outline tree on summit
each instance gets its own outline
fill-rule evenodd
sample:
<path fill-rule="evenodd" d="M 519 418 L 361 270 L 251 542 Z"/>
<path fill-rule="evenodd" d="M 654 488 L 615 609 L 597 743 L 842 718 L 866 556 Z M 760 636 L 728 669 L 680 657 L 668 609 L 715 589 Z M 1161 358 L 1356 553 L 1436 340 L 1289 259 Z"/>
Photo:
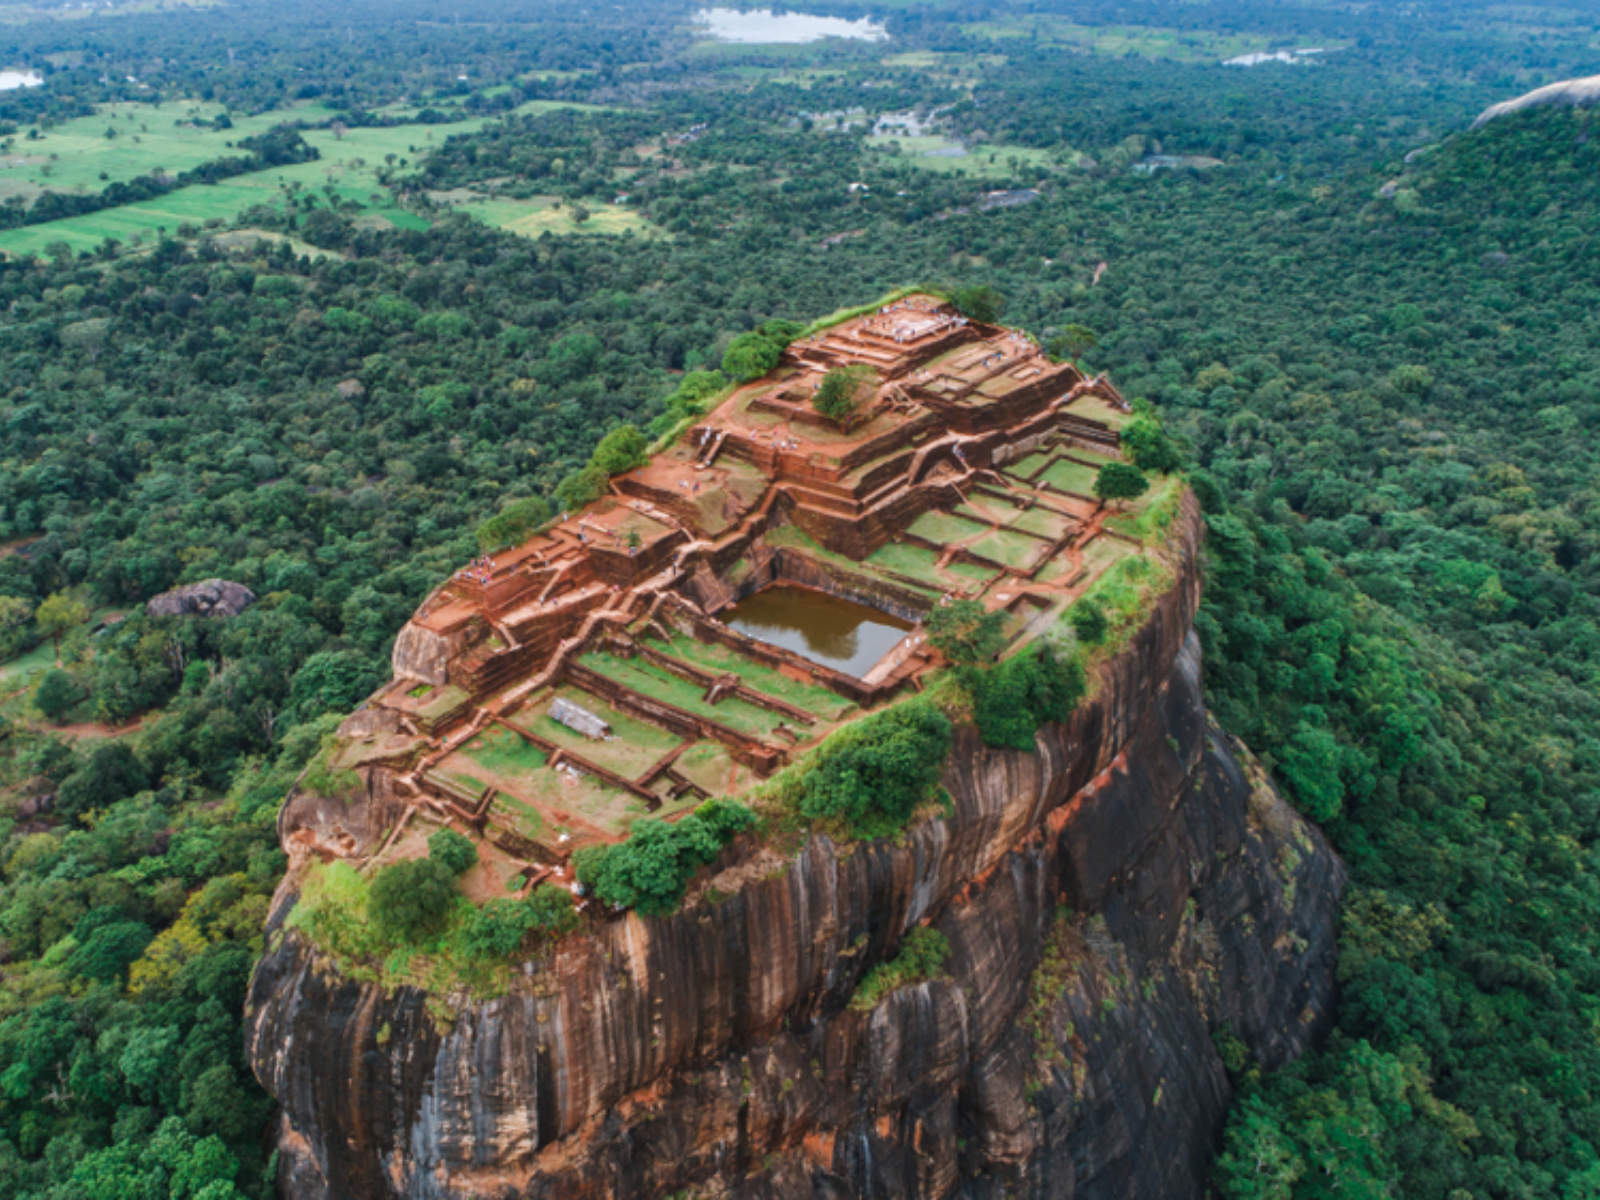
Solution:
<path fill-rule="evenodd" d="M 1108 502 L 1115 503 L 1134 499 L 1144 494 L 1149 488 L 1148 478 L 1136 467 L 1126 463 L 1108 462 L 1100 469 L 1093 486 L 1095 497 L 1104 503 Z"/>

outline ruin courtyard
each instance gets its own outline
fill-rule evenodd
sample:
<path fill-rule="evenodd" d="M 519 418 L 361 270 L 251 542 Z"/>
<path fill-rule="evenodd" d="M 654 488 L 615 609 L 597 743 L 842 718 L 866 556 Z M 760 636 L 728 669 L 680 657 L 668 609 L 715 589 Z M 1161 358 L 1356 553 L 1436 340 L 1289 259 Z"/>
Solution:
<path fill-rule="evenodd" d="M 561 514 L 522 544 L 474 562 L 437 588 L 402 631 L 394 651 L 394 678 L 344 725 L 329 767 L 362 785 L 384 818 L 372 837 L 339 843 L 305 830 L 304 853 L 343 855 L 370 865 L 426 853 L 426 835 L 444 825 L 478 838 L 481 861 L 463 882 L 471 895 L 504 895 L 549 879 L 567 880 L 574 849 L 623 839 L 640 816 L 674 820 L 710 797 L 744 794 L 846 722 L 921 683 L 942 661 L 920 628 L 933 606 L 967 598 L 1005 615 L 1009 654 L 1041 635 L 1117 561 L 1147 552 L 1133 529 L 1143 503 L 1108 511 L 1091 492 L 1099 467 L 1119 458 L 1119 430 L 1131 414 L 1112 384 L 1052 360 L 1022 333 L 965 319 L 937 297 L 915 294 L 810 333 L 789 345 L 773 372 L 714 397 L 711 409 L 646 465 L 611 479 L 609 494 L 580 511 Z M 870 367 L 855 415 L 843 423 L 821 416 L 811 401 L 830 369 Z"/>

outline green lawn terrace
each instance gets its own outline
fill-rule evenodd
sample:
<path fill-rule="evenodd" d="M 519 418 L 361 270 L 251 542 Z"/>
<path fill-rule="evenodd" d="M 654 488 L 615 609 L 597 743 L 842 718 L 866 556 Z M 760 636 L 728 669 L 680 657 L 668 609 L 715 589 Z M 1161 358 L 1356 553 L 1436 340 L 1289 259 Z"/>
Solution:
<path fill-rule="evenodd" d="M 402 818 L 467 830 L 531 879 L 560 871 L 576 847 L 626 838 L 640 817 L 675 820 L 711 796 L 739 796 L 804 754 L 840 725 L 914 687 L 941 661 L 920 630 L 933 606 L 968 597 L 1005 614 L 1011 653 L 1051 627 L 1075 599 L 1143 547 L 1157 504 L 1107 513 L 1091 496 L 1096 470 L 1119 456 L 1117 428 L 1127 409 L 1111 384 L 1050 360 L 1025 335 L 963 319 L 936 297 L 914 295 L 842 317 L 792 344 L 769 375 L 731 389 L 702 421 L 648 462 L 611 479 L 609 494 L 579 511 L 561 514 L 520 545 L 468 562 L 430 596 L 396 639 L 393 680 L 350 722 L 334 768 L 355 773 Z M 828 369 L 868 364 L 877 378 L 852 419 L 838 424 L 817 414 L 810 399 Z M 379 853 L 412 844 L 389 830 Z"/>

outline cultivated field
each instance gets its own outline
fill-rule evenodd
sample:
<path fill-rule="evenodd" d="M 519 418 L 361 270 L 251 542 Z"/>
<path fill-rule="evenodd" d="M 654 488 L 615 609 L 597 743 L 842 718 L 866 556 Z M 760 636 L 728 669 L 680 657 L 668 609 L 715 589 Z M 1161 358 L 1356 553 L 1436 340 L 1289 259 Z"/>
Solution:
<path fill-rule="evenodd" d="M 51 244 L 62 241 L 75 251 L 91 250 L 110 237 L 130 244 L 213 219 L 230 222 L 252 206 L 280 202 L 285 189 L 299 183 L 301 189 L 361 203 L 378 220 L 401 227 L 427 228 L 428 220 L 399 207 L 376 176 L 391 154 L 397 167 L 416 163 L 452 135 L 477 131 L 492 119 L 474 118 L 447 124 L 348 129 L 342 136 L 330 130 L 303 130 L 302 137 L 321 152 L 320 160 L 240 175 L 215 184 L 183 187 L 154 200 L 33 226 L 0 231 L 0 254 L 42 254 Z M 112 105 L 117 111 L 60 125 L 36 143 L 17 137 L 11 157 L 31 160 L 11 168 L 0 167 L 0 198 L 9 185 L 15 194 L 37 194 L 39 180 L 61 190 L 76 190 L 85 179 L 84 191 L 97 191 L 107 183 L 97 177 L 102 170 L 113 179 L 127 179 L 160 167 L 172 174 L 235 152 L 225 144 L 289 120 L 325 120 L 330 114 L 322 108 L 306 107 L 239 119 L 232 130 L 218 131 L 172 126 L 173 119 L 216 115 L 217 105 Z M 624 210 L 622 221 L 596 211 L 594 233 L 620 232 L 629 219 L 642 228 L 643 220 Z M 534 237 L 547 226 L 553 232 L 572 232 L 568 214 L 555 213 L 529 223 Z M 522 114 L 575 106 L 535 100 L 513 111 Z M 49 175 L 40 175 L 36 151 L 59 154 Z M 530 216 L 526 209 L 488 222 L 501 224 Z M 106 140 L 103 130 L 112 125 L 130 132 Z M 150 134 L 135 132 L 148 125 Z"/>

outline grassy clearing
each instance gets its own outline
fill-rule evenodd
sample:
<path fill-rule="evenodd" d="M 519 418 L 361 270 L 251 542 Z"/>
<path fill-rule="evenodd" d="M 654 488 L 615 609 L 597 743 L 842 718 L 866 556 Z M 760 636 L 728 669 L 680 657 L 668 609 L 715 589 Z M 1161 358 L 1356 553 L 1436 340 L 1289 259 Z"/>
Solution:
<path fill-rule="evenodd" d="M 1017 16 L 963 25 L 963 33 L 989 39 L 999 44 L 1024 40 L 1039 46 L 1060 46 L 1105 57 L 1139 56 L 1185 62 L 1213 62 L 1270 48 L 1267 36 L 1180 30 L 1156 26 L 1124 25 L 1086 26 L 1044 16 Z M 1335 44 L 1319 37 L 1317 45 L 1328 46 Z"/>
<path fill-rule="evenodd" d="M 55 665 L 54 645 L 47 639 L 31 650 L 0 665 L 0 685 L 8 689 L 30 686 L 41 676 Z"/>
<path fill-rule="evenodd" d="M 1115 538 L 1101 536 L 1094 539 L 1084 550 L 1082 556 L 1083 564 L 1088 567 L 1093 574 L 1100 574 L 1120 560 L 1137 555 L 1138 551 L 1133 547 Z"/>
<path fill-rule="evenodd" d="M 734 760 L 726 749 L 716 742 L 703 742 L 687 750 L 675 763 L 675 769 L 711 796 L 730 796 L 742 794 L 757 781 L 754 773 Z"/>
<path fill-rule="evenodd" d="M 970 547 L 971 552 L 981 557 L 1021 570 L 1030 569 L 1048 549 L 1047 544 L 1035 538 L 1022 534 L 1000 530 L 985 537 Z"/>
<path fill-rule="evenodd" d="M 572 205 L 561 206 L 557 197 L 545 196 L 522 200 L 509 199 L 463 198 L 452 206 L 453 210 L 473 217 L 488 225 L 534 239 L 546 232 L 557 235 L 615 236 L 630 232 L 643 236 L 664 236 L 661 231 L 634 210 L 622 205 L 604 205 L 588 209 L 589 214 L 582 222 L 576 221 Z"/>
<path fill-rule="evenodd" d="M 499 726 L 492 726 L 462 748 L 462 754 L 473 763 L 494 774 L 514 777 L 546 768 L 548 759 L 545 753 L 511 731 Z"/>
<path fill-rule="evenodd" d="M 1030 480 L 1052 461 L 1052 455 L 1048 453 L 1033 453 L 1006 469 L 1006 473 L 1022 480 Z"/>
<path fill-rule="evenodd" d="M 1119 430 L 1133 419 L 1134 413 L 1124 412 L 1100 397 L 1090 394 L 1082 396 L 1076 401 L 1069 405 L 1065 411 L 1071 414 L 1099 422 L 1114 430 Z M 1079 450 L 1075 446 L 1072 453 L 1077 454 Z"/>
<path fill-rule="evenodd" d="M 904 137 L 892 135 L 871 135 L 866 140 L 869 147 L 881 154 L 896 157 L 920 168 L 945 173 L 956 173 L 976 177 L 1008 178 L 1020 175 L 1041 175 L 1062 170 L 1073 165 L 1079 157 L 1076 152 L 1039 149 L 1019 146 L 986 144 L 968 148 L 961 143 L 941 136 Z"/>
<path fill-rule="evenodd" d="M 851 702 L 824 687 L 794 679 L 780 671 L 737 654 L 725 647 L 699 641 L 679 634 L 664 650 L 674 658 L 704 669 L 738 675 L 746 685 L 756 691 L 802 708 L 823 720 L 830 721 L 840 719 L 852 706 Z"/>
<path fill-rule="evenodd" d="M 568 688 L 553 691 L 542 703 L 524 709 L 517 723 L 531 732 L 628 779 L 634 779 L 682 741 L 677 735 L 624 714 L 593 694 Z M 614 736 L 608 741 L 591 740 L 548 716 L 548 710 L 557 698 L 563 698 L 590 711 L 610 725 Z"/>
<path fill-rule="evenodd" d="M 492 119 L 476 118 L 440 125 L 350 129 L 341 137 L 328 130 L 306 130 L 301 135 L 321 152 L 320 160 L 236 176 L 215 185 L 193 185 L 147 202 L 0 232 L 0 253 L 39 255 L 53 242 L 64 241 L 75 251 L 91 250 L 110 237 L 128 244 L 155 239 L 162 230 L 173 235 L 184 222 L 199 225 L 209 220 L 230 222 L 253 205 L 280 205 L 285 188 L 295 185 L 323 196 L 329 187 L 338 200 L 361 203 L 375 222 L 407 228 L 427 228 L 428 220 L 399 207 L 377 180 L 377 171 L 391 154 L 397 166 L 413 165 L 452 135 L 478 131 Z M 229 131 L 170 135 L 165 144 L 142 141 L 134 148 L 143 155 L 141 174 L 160 165 L 173 173 L 182 168 L 155 151 L 166 145 L 182 145 L 189 154 L 207 151 L 197 162 L 230 154 L 224 143 L 243 136 L 238 125 Z M 329 114 L 318 109 L 299 109 L 249 120 L 267 120 L 266 128 L 292 115 L 320 120 Z M 98 170 L 88 147 L 80 147 L 75 172 L 89 171 L 99 190 Z M 152 127 L 187 110 L 168 105 L 161 110 L 168 116 L 144 119 Z M 638 216 L 625 209 L 626 217 L 643 224 Z M 106 121 L 98 125 L 102 142 Z"/>
<path fill-rule="evenodd" d="M 594 652 L 583 656 L 582 664 L 634 690 L 687 711 L 699 714 L 744 733 L 763 738 L 771 737 L 773 728 L 784 719 L 780 716 L 736 698 L 728 698 L 714 705 L 706 702 L 698 686 L 639 659 L 626 660 L 604 653 Z"/>
<path fill-rule="evenodd" d="M 1178 512 L 1184 485 L 1181 477 L 1169 476 L 1155 480 L 1150 490 L 1132 502 L 1128 502 L 1122 512 L 1106 520 L 1106 528 L 1147 543 L 1165 532 Z"/>
<path fill-rule="evenodd" d="M 1059 490 L 1090 498 L 1094 495 L 1093 488 L 1098 473 L 1095 468 L 1066 460 L 1059 460 L 1041 475 L 1041 482 Z"/>
<path fill-rule="evenodd" d="M 986 532 L 986 527 L 948 513 L 931 511 L 920 515 L 907 530 L 912 534 L 934 543 L 946 545 L 967 541 Z"/>
<path fill-rule="evenodd" d="M 1042 507 L 1037 507 L 1022 514 L 1015 520 L 1011 522 L 1009 528 L 1045 537 L 1055 541 L 1063 536 L 1077 524 L 1071 518 Z"/>
<path fill-rule="evenodd" d="M 219 130 L 194 124 L 198 120 L 208 121 L 223 113 L 223 105 L 205 102 L 154 105 L 130 102 L 100 105 L 93 116 L 71 120 L 39 133 L 38 139 L 17 138 L 11 153 L 0 158 L 0 199 L 18 194 L 30 199 L 45 191 L 79 194 L 96 194 L 111 182 L 124 182 L 159 169 L 172 176 L 214 160 L 247 153 L 237 147 L 240 140 L 265 133 L 288 121 L 320 122 L 334 116 L 332 111 L 314 104 L 236 118 L 231 129 Z"/>
<path fill-rule="evenodd" d="M 923 547 L 899 543 L 888 543 L 865 559 L 868 564 L 916 578 L 932 578 L 935 572 L 938 555 Z"/>
<path fill-rule="evenodd" d="M 966 502 L 957 506 L 953 511 L 958 514 L 987 524 L 991 523 L 1006 524 L 1021 513 L 1013 503 L 983 494 L 972 494 Z"/>

